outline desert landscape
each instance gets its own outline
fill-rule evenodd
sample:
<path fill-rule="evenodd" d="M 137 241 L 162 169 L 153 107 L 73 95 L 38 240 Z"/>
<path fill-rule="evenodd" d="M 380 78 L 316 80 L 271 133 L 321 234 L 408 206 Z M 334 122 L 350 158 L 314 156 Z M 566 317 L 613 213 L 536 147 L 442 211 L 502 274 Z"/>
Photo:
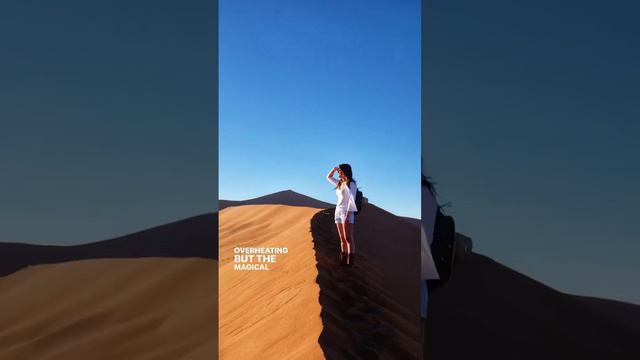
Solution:
<path fill-rule="evenodd" d="M 0 320 L 0 359 L 24 360 L 45 359 L 212 359 L 217 357 L 217 247 L 216 238 L 217 214 L 205 214 L 110 240 L 73 246 L 44 246 L 0 242 Z"/>
<path fill-rule="evenodd" d="M 331 205 L 289 190 L 242 202 L 221 202 L 220 213 L 200 215 L 110 240 L 72 246 L 45 246 L 0 242 L 0 359 L 216 359 L 219 353 L 221 359 L 417 359 L 465 359 L 472 356 L 505 359 L 577 358 L 582 359 L 640 359 L 640 305 L 562 293 L 498 263 L 484 255 L 471 252 L 456 262 L 450 281 L 430 294 L 428 321 L 424 338 L 420 331 L 417 281 L 419 274 L 419 238 L 412 240 L 417 221 L 395 216 L 370 203 L 359 217 L 356 239 L 360 256 L 353 268 L 338 267 L 336 259 L 338 244 Z M 289 251 L 266 271 L 234 271 L 231 258 L 234 246 L 287 246 Z M 421 355 L 422 340 L 427 350 Z M 218 247 L 218 219 L 221 242 Z"/>
<path fill-rule="evenodd" d="M 420 351 L 413 322 L 418 296 L 411 282 L 393 282 L 400 278 L 408 280 L 413 272 L 411 266 L 397 268 L 391 262 L 411 258 L 409 242 L 393 247 L 387 246 L 398 241 L 382 241 L 380 226 L 393 228 L 390 232 L 396 234 L 412 230 L 405 223 L 420 224 L 414 219 L 396 217 L 372 205 L 359 217 L 357 239 L 359 248 L 369 256 L 355 265 L 361 272 L 348 272 L 334 265 L 337 243 L 331 205 L 290 191 L 286 191 L 251 200 L 236 202 L 221 201 L 220 255 L 221 288 L 220 358 L 301 358 L 356 359 L 412 358 Z M 498 263 L 486 256 L 471 252 L 456 262 L 450 281 L 430 294 L 429 316 L 424 334 L 424 359 L 466 359 L 472 357 L 510 359 L 570 358 L 591 359 L 640 359 L 640 306 L 616 301 L 576 296 L 560 292 Z M 286 243 L 298 257 L 279 264 L 282 275 L 260 273 L 258 281 L 254 273 L 230 273 L 230 253 L 235 242 L 244 246 L 281 246 Z M 311 226 L 299 220 L 311 216 Z M 264 233 L 262 237 L 248 235 L 252 232 Z M 303 244 L 313 241 L 313 251 Z M 316 269 L 309 269 L 307 263 L 315 263 Z M 272 236 L 282 233 L 281 242 Z M 247 300 L 255 307 L 242 306 Z M 295 206 L 285 205 L 290 200 Z"/>
<path fill-rule="evenodd" d="M 220 220 L 220 284 L 220 359 L 227 359 L 401 359 L 419 359 L 421 355 L 419 304 L 419 227 L 370 203 L 358 218 L 355 234 L 359 256 L 353 268 L 340 267 L 337 263 L 339 244 L 331 205 L 288 190 L 252 200 L 240 202 L 221 201 Z M 238 271 L 232 266 L 235 246 L 249 247 L 287 247 L 288 251 L 267 271 Z"/>

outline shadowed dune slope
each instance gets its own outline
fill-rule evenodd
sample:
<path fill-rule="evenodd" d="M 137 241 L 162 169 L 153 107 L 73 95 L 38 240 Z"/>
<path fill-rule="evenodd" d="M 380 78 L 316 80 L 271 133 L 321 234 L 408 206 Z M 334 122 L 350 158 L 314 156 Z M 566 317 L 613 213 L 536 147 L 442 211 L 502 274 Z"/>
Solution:
<path fill-rule="evenodd" d="M 361 237 L 361 257 L 353 268 L 338 267 L 336 263 L 339 246 L 332 208 L 326 209 L 281 205 L 246 205 L 226 208 L 220 212 L 220 352 L 222 358 L 298 359 L 303 357 L 311 359 L 345 359 L 362 358 L 364 350 L 369 358 L 418 358 L 419 344 L 419 231 L 406 221 L 372 205 L 358 218 L 363 227 L 356 232 L 356 238 Z M 288 247 L 288 254 L 278 255 L 278 263 L 269 265 L 270 271 L 240 271 L 233 268 L 233 250 L 235 246 L 272 247 Z"/>
<path fill-rule="evenodd" d="M 339 267 L 335 258 L 339 251 L 338 236 L 333 219 L 333 209 L 322 210 L 314 215 L 311 226 L 317 263 L 317 281 L 320 286 L 320 299 L 323 328 L 319 341 L 326 357 L 330 359 L 420 359 L 420 321 L 417 301 L 419 297 L 419 253 L 415 253 L 418 246 L 419 232 L 404 220 L 372 206 L 358 217 L 358 227 L 355 235 L 359 254 L 352 268 Z"/>
<path fill-rule="evenodd" d="M 426 336 L 427 348 L 424 359 L 436 360 L 441 359 L 495 358 L 503 359 L 640 359 L 640 332 L 638 326 L 627 319 L 638 319 L 640 315 L 640 306 L 605 300 L 579 297 L 561 293 L 512 270 L 484 256 L 473 253 L 457 265 L 449 282 L 442 288 L 431 293 Z"/>
<path fill-rule="evenodd" d="M 575 296 L 576 299 L 588 305 L 592 309 L 627 329 L 633 333 L 635 333 L 639 342 L 640 342 L 640 305 L 633 304 L 624 302 L 606 299 L 580 296 Z"/>
<path fill-rule="evenodd" d="M 193 217 L 112 239 L 85 244 L 69 246 L 46 246 L 16 243 L 0 243 L 0 276 L 10 274 L 30 265 L 58 263 L 75 260 L 105 258 L 175 257 L 197 257 L 213 259 L 217 259 L 217 212 Z"/>
<path fill-rule="evenodd" d="M 33 266 L 0 279 L 0 359 L 28 360 L 69 359 L 168 359 L 215 359 L 217 346 L 216 320 L 217 314 L 217 260 L 197 258 L 147 258 L 143 259 L 99 259 Z"/>
<path fill-rule="evenodd" d="M 333 204 L 327 203 L 291 190 L 282 191 L 247 200 L 236 201 L 232 200 L 219 200 L 218 207 L 220 211 L 228 207 L 247 205 L 284 205 L 305 207 L 322 209 L 334 206 Z"/>

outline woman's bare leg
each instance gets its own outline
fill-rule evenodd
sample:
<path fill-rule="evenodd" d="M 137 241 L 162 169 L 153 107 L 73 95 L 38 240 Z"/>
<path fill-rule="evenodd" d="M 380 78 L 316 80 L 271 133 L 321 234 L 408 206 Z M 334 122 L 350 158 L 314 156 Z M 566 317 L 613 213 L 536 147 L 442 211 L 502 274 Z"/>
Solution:
<path fill-rule="evenodd" d="M 337 223 L 336 225 L 339 237 L 340 242 L 341 252 L 345 252 L 344 243 L 342 239 L 343 239 L 342 227 L 341 225 L 343 224 L 339 224 Z"/>
<path fill-rule="evenodd" d="M 347 221 L 345 224 L 345 233 L 347 238 L 347 242 L 350 244 L 350 253 L 355 254 L 356 250 L 355 248 L 354 229 L 354 224 L 352 224 Z"/>
<path fill-rule="evenodd" d="M 347 239 L 347 234 L 345 230 L 344 224 L 336 224 L 337 226 L 341 244 L 341 251 L 347 253 L 349 253 L 350 249 L 350 247 L 349 243 Z"/>
<path fill-rule="evenodd" d="M 346 254 L 350 253 L 350 244 L 348 240 L 348 234 L 345 223 L 341 224 L 340 224 L 342 228 L 342 234 L 343 236 L 341 240 L 342 240 L 345 251 L 344 249 L 344 252 L 348 253 Z"/>

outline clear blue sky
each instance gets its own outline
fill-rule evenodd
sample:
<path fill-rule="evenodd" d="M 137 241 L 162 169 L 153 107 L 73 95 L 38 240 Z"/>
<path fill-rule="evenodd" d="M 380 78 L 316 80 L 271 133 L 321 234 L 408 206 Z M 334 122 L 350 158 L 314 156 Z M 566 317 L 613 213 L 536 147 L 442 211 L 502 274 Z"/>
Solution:
<path fill-rule="evenodd" d="M 187 217 L 214 211 L 216 200 L 216 140 L 217 135 L 215 99 L 217 93 L 215 76 L 216 42 L 216 3 L 211 1 L 125 1 L 91 2 L 72 0 L 4 2 L 0 7 L 0 42 L 3 46 L 0 64 L 0 241 L 58 244 L 70 244 L 101 240 Z"/>
<path fill-rule="evenodd" d="M 323 178 L 332 166 L 345 162 L 351 164 L 358 184 L 371 202 L 395 214 L 420 217 L 420 45 L 420 1 L 252 1 L 222 0 L 220 4 L 220 47 L 219 190 L 221 199 L 247 199 L 282 190 L 289 189 L 332 203 L 336 200 L 332 186 Z"/>
<path fill-rule="evenodd" d="M 574 293 L 626 300 L 640 304 L 640 242 L 638 223 L 640 212 L 640 115 L 639 98 L 640 70 L 640 24 L 637 17 L 640 7 L 637 2 L 541 1 L 524 4 L 508 1 L 427 2 L 425 18 L 425 112 L 424 154 L 428 172 L 437 182 L 442 202 L 452 202 L 449 212 L 455 216 L 459 229 L 473 237 L 476 250 L 558 289 Z"/>

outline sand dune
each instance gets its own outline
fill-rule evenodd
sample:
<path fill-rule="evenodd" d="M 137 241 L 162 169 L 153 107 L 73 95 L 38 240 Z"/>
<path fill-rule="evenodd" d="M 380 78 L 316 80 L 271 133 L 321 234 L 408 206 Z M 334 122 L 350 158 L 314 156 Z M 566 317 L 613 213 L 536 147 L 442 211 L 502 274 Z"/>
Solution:
<path fill-rule="evenodd" d="M 204 214 L 105 241 L 72 246 L 41 246 L 26 244 L 0 243 L 0 277 L 0 314 L 0 359 L 212 359 L 217 357 L 217 263 L 217 214 Z"/>
<path fill-rule="evenodd" d="M 420 356 L 418 293 L 420 234 L 416 225 L 370 204 L 357 219 L 356 237 L 359 256 L 353 269 L 336 266 L 338 243 L 332 207 L 324 208 L 316 201 L 312 207 L 301 206 L 309 199 L 293 192 L 282 192 L 279 196 L 262 198 L 291 204 L 227 206 L 220 214 L 220 261 L 217 267 L 216 214 L 202 215 L 110 240 L 69 247 L 46 247 L 23 244 L 0 244 L 0 272 L 7 275 L 0 277 L 0 359 L 216 359 L 218 343 L 216 313 L 220 302 L 220 354 L 222 359 L 414 359 Z M 484 256 L 472 253 L 457 264 L 450 282 L 431 294 L 424 359 L 464 359 L 472 357 L 507 359 L 640 359 L 640 306 L 613 301 L 563 294 L 499 264 Z M 234 271 L 231 257 L 235 246 L 286 246 L 289 250 L 268 272 Z M 220 293 L 216 297 L 218 269 L 220 273 Z"/>
<path fill-rule="evenodd" d="M 640 319 L 640 306 L 599 299 L 578 297 L 559 292 L 497 263 L 487 257 L 472 253 L 455 267 L 452 277 L 446 285 L 431 294 L 426 338 L 427 348 L 424 360 L 482 358 L 515 359 L 640 359 L 640 325 L 631 319 Z"/>
<path fill-rule="evenodd" d="M 175 258 L 198 257 L 213 259 L 217 259 L 217 214 L 209 213 L 173 222 L 112 239 L 91 243 L 69 246 L 48 246 L 19 243 L 0 243 L 0 276 L 9 274 L 31 265 L 59 263 L 68 261 L 88 259 L 111 258 L 171 257 Z"/>
<path fill-rule="evenodd" d="M 254 205 L 283 205 L 307 207 L 322 209 L 332 207 L 333 205 L 299 193 L 291 190 L 285 190 L 251 199 L 235 201 L 233 200 L 219 200 L 218 205 L 219 211 L 231 206 Z"/>
<path fill-rule="evenodd" d="M 320 301 L 322 308 L 323 331 L 319 340 L 326 357 L 330 359 L 420 359 L 419 314 L 419 229 L 407 225 L 406 220 L 394 216 L 370 204 L 366 213 L 359 215 L 356 236 L 358 251 L 361 256 L 356 261 L 356 265 L 347 271 L 336 265 L 335 256 L 338 250 L 337 234 L 333 220 L 333 209 L 318 212 L 313 216 L 311 228 L 316 254 L 318 275 L 317 281 L 321 288 Z"/>
<path fill-rule="evenodd" d="M 0 279 L 0 359 L 20 360 L 25 359 L 109 359 L 216 359 L 217 338 L 216 333 L 217 301 L 217 264 L 215 260 L 197 259 L 146 258 L 142 259 L 109 259 L 74 261 L 58 264 L 33 266 Z"/>
<path fill-rule="evenodd" d="M 333 210 L 299 206 L 275 205 L 249 205 L 228 207 L 220 212 L 219 246 L 220 262 L 220 359 L 353 359 L 357 358 L 406 359 L 418 359 L 420 350 L 418 297 L 419 261 L 419 229 L 401 219 L 370 204 L 358 219 L 362 227 L 356 234 L 361 257 L 353 268 L 339 267 L 336 263 L 339 245 L 333 217 Z M 270 247 L 288 247 L 289 252 L 279 256 L 278 262 L 267 271 L 238 271 L 233 268 L 233 248 L 237 246 Z"/>
<path fill-rule="evenodd" d="M 323 358 L 317 340 L 322 328 L 319 316 L 320 308 L 318 302 L 319 288 L 315 281 L 315 260 L 309 232 L 309 219 L 318 209 L 272 205 L 247 205 L 227 208 L 220 212 L 219 247 L 219 307 L 220 359 L 296 359 L 304 355 L 311 359 Z M 289 251 L 268 271 L 234 271 L 233 266 L 233 250 L 234 246 L 287 246 Z"/>

